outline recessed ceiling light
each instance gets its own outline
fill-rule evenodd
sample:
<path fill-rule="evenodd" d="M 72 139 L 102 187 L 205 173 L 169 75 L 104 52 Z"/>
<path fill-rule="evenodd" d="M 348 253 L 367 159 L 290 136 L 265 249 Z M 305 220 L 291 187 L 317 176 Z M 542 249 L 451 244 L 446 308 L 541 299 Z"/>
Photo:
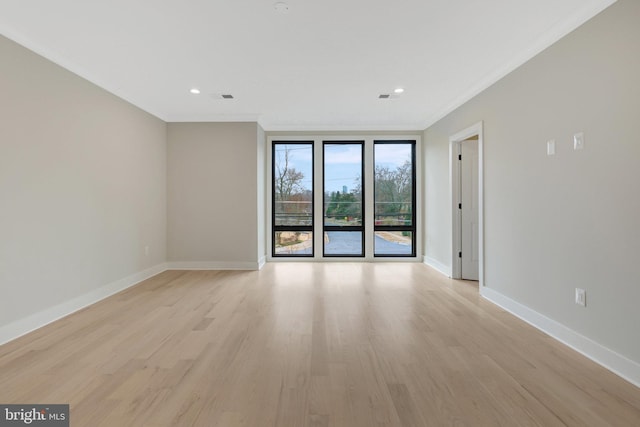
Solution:
<path fill-rule="evenodd" d="M 195 88 L 191 88 L 193 89 L 190 89 L 190 93 L 195 94 L 199 94 L 201 93 L 199 89 Z"/>
<path fill-rule="evenodd" d="M 274 8 L 277 14 L 285 14 L 289 13 L 289 6 L 287 3 L 283 2 L 278 2 L 274 4 Z"/>
<path fill-rule="evenodd" d="M 393 91 L 398 94 L 405 92 L 404 91 L 404 89 L 402 88 L 397 88 Z"/>

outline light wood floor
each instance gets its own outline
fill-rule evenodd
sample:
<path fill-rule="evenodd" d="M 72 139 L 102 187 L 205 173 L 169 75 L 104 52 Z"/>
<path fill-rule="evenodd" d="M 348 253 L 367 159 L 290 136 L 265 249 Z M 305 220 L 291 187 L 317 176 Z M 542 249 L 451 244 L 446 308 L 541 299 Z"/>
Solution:
<path fill-rule="evenodd" d="M 640 390 L 592 362 L 479 297 L 475 284 L 449 280 L 422 264 L 284 263 L 267 265 L 261 272 L 168 271 L 117 295 L 0 347 L 0 403 L 71 403 L 71 426 L 350 426 L 640 426 Z"/>

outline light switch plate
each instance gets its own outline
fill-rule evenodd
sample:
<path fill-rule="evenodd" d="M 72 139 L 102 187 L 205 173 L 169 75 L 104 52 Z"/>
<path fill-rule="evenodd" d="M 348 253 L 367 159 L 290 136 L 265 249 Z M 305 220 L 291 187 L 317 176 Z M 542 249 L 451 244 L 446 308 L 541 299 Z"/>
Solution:
<path fill-rule="evenodd" d="M 574 144 L 574 150 L 580 150 L 584 149 L 584 134 L 582 132 L 574 134 L 573 138 Z"/>
<path fill-rule="evenodd" d="M 555 140 L 552 139 L 552 140 L 547 141 L 547 155 L 550 156 L 555 155 Z"/>
<path fill-rule="evenodd" d="M 575 291 L 575 304 L 585 307 L 586 307 L 586 292 L 585 290 L 580 288 L 576 288 Z"/>

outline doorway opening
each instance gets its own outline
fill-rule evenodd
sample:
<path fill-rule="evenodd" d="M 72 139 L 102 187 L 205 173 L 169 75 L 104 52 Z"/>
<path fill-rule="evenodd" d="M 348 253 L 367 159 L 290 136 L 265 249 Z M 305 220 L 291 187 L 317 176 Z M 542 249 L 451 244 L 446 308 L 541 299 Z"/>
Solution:
<path fill-rule="evenodd" d="M 478 280 L 481 288 L 484 282 L 483 271 L 483 143 L 483 124 L 480 122 L 461 131 L 450 137 L 450 170 L 452 221 L 452 279 Z"/>

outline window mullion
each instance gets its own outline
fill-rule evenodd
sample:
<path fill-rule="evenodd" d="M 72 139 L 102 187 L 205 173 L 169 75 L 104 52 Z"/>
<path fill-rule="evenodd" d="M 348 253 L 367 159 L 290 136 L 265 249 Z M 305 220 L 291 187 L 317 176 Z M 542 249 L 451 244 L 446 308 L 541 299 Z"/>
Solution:
<path fill-rule="evenodd" d="M 314 227 L 316 231 L 314 238 L 314 247 L 315 245 L 314 259 L 323 259 L 323 249 L 324 240 L 323 221 L 324 196 L 322 192 L 324 176 L 322 151 L 323 149 L 321 140 L 315 138 L 314 143 L 314 206 Z"/>
<path fill-rule="evenodd" d="M 366 238 L 365 243 L 365 259 L 369 260 L 373 260 L 374 252 L 374 187 L 373 183 L 374 179 L 374 147 L 372 138 L 365 139 L 364 156 L 364 196 L 365 204 L 364 208 L 366 220 L 364 226 L 364 230 Z"/>

